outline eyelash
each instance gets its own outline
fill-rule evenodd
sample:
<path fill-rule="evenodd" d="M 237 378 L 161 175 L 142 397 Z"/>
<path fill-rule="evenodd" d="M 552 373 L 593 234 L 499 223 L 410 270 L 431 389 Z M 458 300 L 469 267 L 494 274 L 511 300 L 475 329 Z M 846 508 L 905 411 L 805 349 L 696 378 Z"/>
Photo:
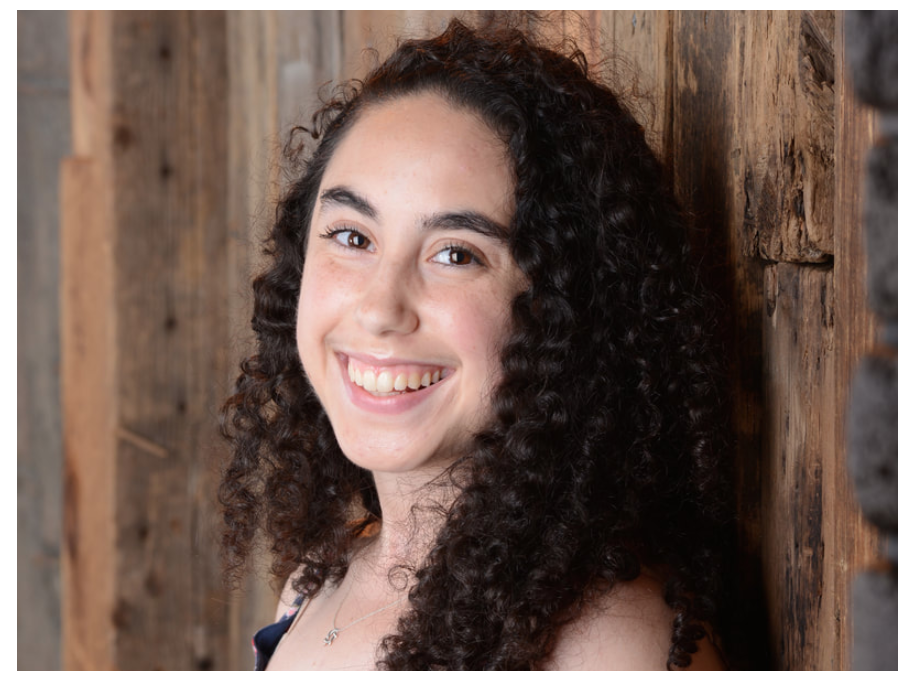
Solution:
<path fill-rule="evenodd" d="M 450 263 L 439 263 L 443 265 L 453 267 L 467 267 L 473 265 L 484 266 L 484 264 L 475 252 L 469 248 L 460 244 L 454 243 L 440 249 L 433 257 L 436 257 L 442 253 L 446 253 L 450 254 L 455 252 L 464 253 L 469 257 L 469 262 L 464 264 Z M 348 243 L 337 240 L 338 236 L 345 233 L 353 234 L 361 236 L 370 246 L 371 242 L 366 235 L 355 229 L 345 227 L 336 229 L 332 228 L 321 234 L 319 238 L 330 240 L 345 248 L 353 250 L 365 250 L 365 248 L 357 246 L 353 246 Z"/>
<path fill-rule="evenodd" d="M 470 249 L 462 245 L 454 243 L 439 250 L 435 255 L 435 257 L 445 252 L 449 254 L 455 252 L 464 253 L 469 256 L 469 262 L 465 264 L 447 263 L 442 263 L 442 264 L 454 267 L 465 267 L 473 265 L 483 266 L 482 262 L 477 255 Z"/>
<path fill-rule="evenodd" d="M 344 227 L 343 228 L 333 229 L 334 228 L 329 229 L 324 233 L 320 234 L 320 238 L 325 239 L 332 240 L 339 245 L 356 250 L 364 250 L 364 248 L 353 246 L 348 243 L 344 243 L 336 240 L 336 237 L 341 234 L 348 233 L 357 235 L 363 238 L 369 245 L 371 242 L 367 236 L 355 229 Z"/>

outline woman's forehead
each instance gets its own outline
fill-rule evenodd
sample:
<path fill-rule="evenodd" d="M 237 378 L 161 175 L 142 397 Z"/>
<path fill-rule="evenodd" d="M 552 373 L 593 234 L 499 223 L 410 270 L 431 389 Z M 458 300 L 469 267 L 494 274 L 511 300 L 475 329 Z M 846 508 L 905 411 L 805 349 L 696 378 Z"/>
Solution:
<path fill-rule="evenodd" d="M 441 97 L 428 92 L 379 103 L 363 112 L 336 148 L 322 179 L 320 199 L 327 190 L 343 188 L 350 191 L 382 216 L 388 203 L 417 209 L 423 203 L 432 214 L 441 207 L 477 209 L 506 227 L 513 213 L 513 177 L 504 145 L 494 132 L 473 112 L 456 107 Z"/>

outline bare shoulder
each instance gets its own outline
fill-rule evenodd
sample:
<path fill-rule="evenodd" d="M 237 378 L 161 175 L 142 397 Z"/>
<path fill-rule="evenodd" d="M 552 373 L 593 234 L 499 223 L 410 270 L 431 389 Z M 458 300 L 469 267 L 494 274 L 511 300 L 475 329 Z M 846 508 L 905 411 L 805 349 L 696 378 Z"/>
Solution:
<path fill-rule="evenodd" d="M 619 584 L 585 610 L 581 618 L 566 627 L 561 634 L 548 665 L 549 669 L 568 670 L 665 670 L 667 665 L 674 613 L 663 599 L 662 586 L 656 579 L 643 575 L 633 581 Z M 691 669 L 720 669 L 722 665 L 715 649 L 706 637 L 699 645 L 699 651 L 693 655 Z"/>

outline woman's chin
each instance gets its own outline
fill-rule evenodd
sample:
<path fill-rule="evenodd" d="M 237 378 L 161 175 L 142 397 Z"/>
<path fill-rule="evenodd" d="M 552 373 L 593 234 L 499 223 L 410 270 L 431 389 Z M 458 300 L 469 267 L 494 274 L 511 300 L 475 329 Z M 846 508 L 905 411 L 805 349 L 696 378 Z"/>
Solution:
<path fill-rule="evenodd" d="M 437 450 L 426 450 L 416 447 L 404 447 L 395 445 L 366 447 L 363 442 L 350 446 L 341 442 L 341 448 L 344 454 L 354 465 L 373 473 L 395 474 L 402 473 L 431 472 L 435 474 L 448 467 L 460 457 L 460 453 Z"/>

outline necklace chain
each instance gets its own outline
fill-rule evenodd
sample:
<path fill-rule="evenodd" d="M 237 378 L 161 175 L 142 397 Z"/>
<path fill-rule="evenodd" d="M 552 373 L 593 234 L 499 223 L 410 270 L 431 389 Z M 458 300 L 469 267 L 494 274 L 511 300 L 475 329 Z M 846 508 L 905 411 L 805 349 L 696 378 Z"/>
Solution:
<path fill-rule="evenodd" d="M 336 621 L 345 599 L 340 604 L 333 619 L 331 630 L 328 631 L 327 635 L 324 639 L 324 646 L 331 646 L 333 642 L 341 632 L 356 624 L 361 622 L 368 618 L 386 610 L 398 604 L 407 598 L 406 594 L 396 600 L 386 605 L 360 617 L 342 627 L 336 627 Z"/>

